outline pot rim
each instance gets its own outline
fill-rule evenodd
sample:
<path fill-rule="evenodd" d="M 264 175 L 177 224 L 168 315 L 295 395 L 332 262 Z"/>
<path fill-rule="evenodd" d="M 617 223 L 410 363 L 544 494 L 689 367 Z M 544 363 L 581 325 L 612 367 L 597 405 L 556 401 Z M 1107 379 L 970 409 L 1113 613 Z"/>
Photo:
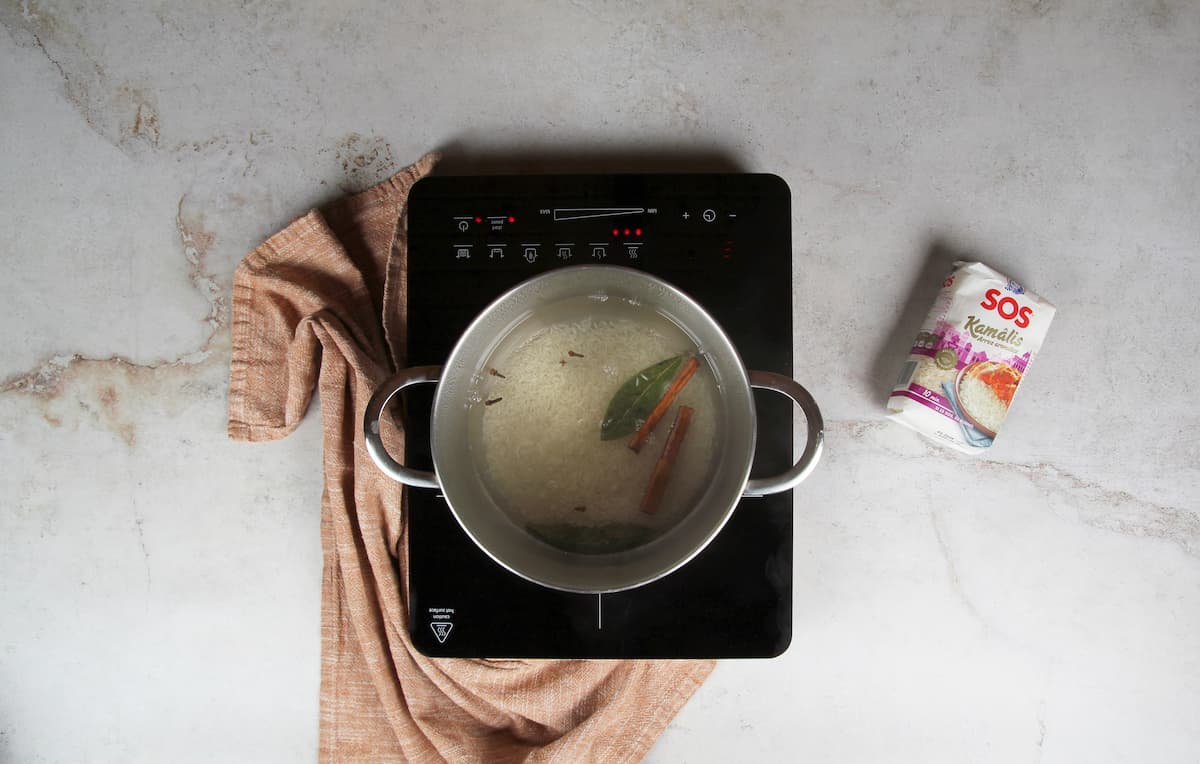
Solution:
<path fill-rule="evenodd" d="M 445 457 L 440 446 L 438 414 L 454 403 L 447 398 L 451 385 L 445 384 L 445 376 L 436 386 L 430 423 L 430 442 L 434 473 L 444 499 L 459 526 L 479 549 L 504 569 L 525 580 L 550 589 L 574 593 L 595 594 L 612 593 L 634 589 L 661 579 L 680 569 L 707 548 L 726 525 L 739 504 L 750 478 L 757 442 L 757 420 L 748 372 L 735 345 L 718 321 L 692 297 L 666 280 L 638 269 L 613 265 L 582 264 L 554 269 L 525 280 L 502 293 L 485 307 L 462 332 L 446 359 L 443 370 L 471 367 L 473 373 L 481 354 L 466 351 L 480 327 L 490 323 L 496 310 L 523 292 L 537 288 L 539 284 L 586 271 L 601 273 L 620 273 L 656 286 L 668 292 L 709 326 L 719 339 L 722 353 L 728 353 L 731 362 L 724 368 L 734 374 L 735 379 L 722 379 L 722 383 L 735 385 L 742 391 L 747 402 L 748 430 L 745 454 L 734 475 L 739 490 L 722 501 L 725 507 L 703 535 L 688 551 L 647 575 L 622 585 L 596 587 L 576 586 L 543 580 L 506 561 L 481 539 L 471 523 L 465 521 L 452 495 L 456 490 L 442 479 L 441 461 Z M 497 342 L 527 317 L 527 313 L 514 319 L 496 337 Z M 692 331 L 679 317 L 672 317 L 688 335 Z M 703 351 L 704 356 L 712 353 L 712 348 Z M 659 538 L 641 548 L 653 546 Z M 592 558 L 598 555 L 577 555 Z"/>

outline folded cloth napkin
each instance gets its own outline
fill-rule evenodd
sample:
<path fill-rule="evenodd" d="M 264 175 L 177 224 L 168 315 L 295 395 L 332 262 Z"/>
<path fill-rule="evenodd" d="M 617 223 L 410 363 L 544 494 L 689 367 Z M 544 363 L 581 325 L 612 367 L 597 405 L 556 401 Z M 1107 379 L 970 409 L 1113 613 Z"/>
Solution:
<path fill-rule="evenodd" d="M 324 438 L 321 538 L 324 555 L 319 755 L 320 762 L 547 762 L 630 762 L 639 760 L 714 667 L 712 661 L 544 661 L 432 659 L 417 652 L 407 631 L 407 527 L 403 488 L 378 470 L 365 450 L 360 423 L 373 388 L 404 361 L 405 267 L 404 204 L 412 184 L 431 171 L 437 158 L 430 154 L 378 186 L 302 216 L 251 252 L 236 270 L 233 292 L 232 351 L 228 431 L 233 439 L 262 442 L 292 433 L 308 407 L 314 388 L 320 391 Z M 402 443 L 393 436 L 389 449 L 402 454 Z"/>

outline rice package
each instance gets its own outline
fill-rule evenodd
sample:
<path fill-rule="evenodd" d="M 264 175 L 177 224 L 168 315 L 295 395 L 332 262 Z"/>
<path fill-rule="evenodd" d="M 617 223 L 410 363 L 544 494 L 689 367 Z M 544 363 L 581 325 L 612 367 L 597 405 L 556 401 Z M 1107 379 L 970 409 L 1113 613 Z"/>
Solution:
<path fill-rule="evenodd" d="M 937 441 L 969 454 L 991 446 L 1004 421 L 1020 384 L 1041 347 L 1056 309 L 1053 305 L 980 262 L 957 262 L 947 277 L 913 345 L 908 358 L 888 400 L 889 417 Z"/>

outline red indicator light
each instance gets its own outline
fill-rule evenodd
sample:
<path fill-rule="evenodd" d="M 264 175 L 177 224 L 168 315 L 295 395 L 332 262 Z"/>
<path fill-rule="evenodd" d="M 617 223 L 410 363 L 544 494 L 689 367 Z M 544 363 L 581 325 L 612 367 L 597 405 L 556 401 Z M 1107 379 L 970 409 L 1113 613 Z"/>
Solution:
<path fill-rule="evenodd" d="M 624 230 L 624 235 L 628 236 L 631 234 L 631 230 L 627 228 L 625 229 Z"/>
<path fill-rule="evenodd" d="M 509 217 L 508 215 L 507 222 L 510 223 L 515 223 L 515 217 L 510 215 Z"/>
<path fill-rule="evenodd" d="M 612 230 L 612 234 L 614 237 L 619 235 L 620 231 L 616 228 L 615 228 L 613 229 Z"/>
<path fill-rule="evenodd" d="M 635 228 L 635 235 L 640 237 L 641 235 L 642 237 L 642 230 L 641 228 L 637 228 L 636 230 Z"/>
<path fill-rule="evenodd" d="M 478 224 L 482 223 L 482 219 L 479 215 L 474 218 L 474 223 Z"/>

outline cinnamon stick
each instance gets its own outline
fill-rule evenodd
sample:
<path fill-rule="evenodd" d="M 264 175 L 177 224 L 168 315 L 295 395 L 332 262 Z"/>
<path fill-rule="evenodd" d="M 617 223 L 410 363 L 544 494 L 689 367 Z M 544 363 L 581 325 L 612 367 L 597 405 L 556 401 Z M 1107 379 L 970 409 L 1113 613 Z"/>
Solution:
<path fill-rule="evenodd" d="M 639 453 L 652 431 L 667 412 L 675 399 L 699 368 L 699 359 L 693 355 L 686 362 L 663 396 L 637 431 L 629 441 L 628 447 L 636 453 Z"/>
<path fill-rule="evenodd" d="M 667 483 L 692 417 L 693 409 L 687 406 L 680 406 L 668 436 L 662 453 L 655 467 L 640 506 L 641 511 L 648 514 L 655 513 L 665 491 Z"/>

